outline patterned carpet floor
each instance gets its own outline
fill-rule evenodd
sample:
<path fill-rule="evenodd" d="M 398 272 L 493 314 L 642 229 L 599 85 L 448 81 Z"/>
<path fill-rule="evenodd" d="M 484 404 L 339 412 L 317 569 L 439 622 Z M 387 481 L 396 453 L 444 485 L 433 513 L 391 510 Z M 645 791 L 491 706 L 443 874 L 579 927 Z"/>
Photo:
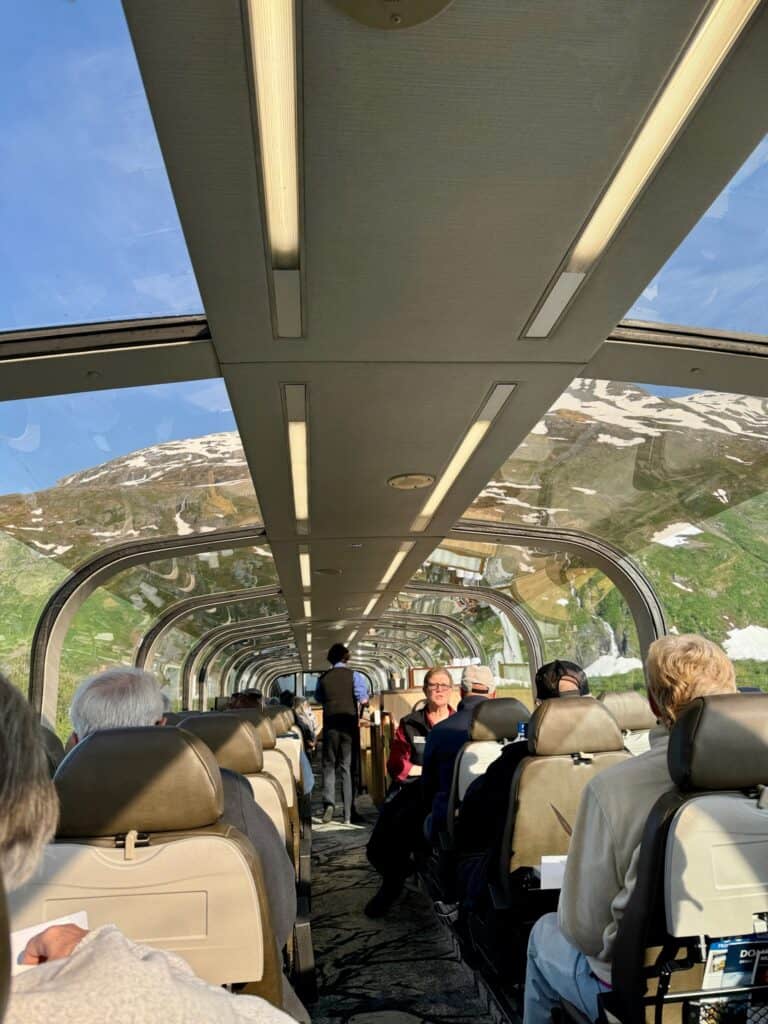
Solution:
<path fill-rule="evenodd" d="M 480 1024 L 497 1022 L 499 1016 L 475 982 L 474 976 L 457 955 L 450 932 L 438 921 L 426 896 L 410 884 L 387 916 L 376 921 L 366 918 L 362 909 L 378 887 L 379 877 L 368 864 L 364 850 L 377 812 L 368 798 L 360 798 L 357 805 L 367 822 L 366 827 L 345 826 L 337 821 L 313 826 L 313 897 L 312 930 L 318 972 L 319 1000 L 310 1008 L 313 1024 Z"/>

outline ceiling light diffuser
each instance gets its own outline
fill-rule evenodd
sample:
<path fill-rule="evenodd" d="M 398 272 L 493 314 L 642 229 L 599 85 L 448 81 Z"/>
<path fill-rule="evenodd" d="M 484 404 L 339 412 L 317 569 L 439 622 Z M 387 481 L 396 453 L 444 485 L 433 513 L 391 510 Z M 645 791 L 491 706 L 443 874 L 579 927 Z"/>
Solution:
<path fill-rule="evenodd" d="M 306 417 L 306 385 L 284 385 L 286 411 L 288 423 L 288 437 L 295 519 L 298 532 L 306 533 L 308 528 L 309 512 L 309 466 L 308 437 Z"/>
<path fill-rule="evenodd" d="M 525 337 L 538 338 L 548 336 L 586 276 L 603 253 L 686 123 L 689 117 L 762 0 L 715 0 L 701 22 L 620 165 L 582 230 L 566 261 L 563 272 L 559 274 L 524 333 Z"/>
<path fill-rule="evenodd" d="M 472 456 L 506 401 L 515 389 L 515 384 L 498 384 L 493 390 L 474 423 L 470 427 L 411 527 L 412 531 L 419 532 L 424 530 L 434 515 L 439 506 Z"/>

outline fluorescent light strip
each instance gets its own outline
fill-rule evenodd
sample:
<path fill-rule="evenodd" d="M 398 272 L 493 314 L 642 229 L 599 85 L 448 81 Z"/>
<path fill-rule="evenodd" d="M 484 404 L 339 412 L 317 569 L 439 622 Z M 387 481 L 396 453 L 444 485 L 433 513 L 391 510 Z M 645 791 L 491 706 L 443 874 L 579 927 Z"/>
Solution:
<path fill-rule="evenodd" d="M 249 0 L 249 18 L 251 30 L 251 42 L 256 78 L 256 93 L 269 241 L 274 269 L 296 269 L 299 262 L 299 215 L 298 182 L 295 17 L 294 0 Z"/>
<path fill-rule="evenodd" d="M 311 601 L 310 599 L 304 599 L 303 604 L 304 616 L 311 619 L 312 614 Z"/>
<path fill-rule="evenodd" d="M 505 384 L 496 386 L 475 422 L 471 426 L 458 448 L 411 527 L 412 531 L 419 532 L 424 530 L 434 515 L 437 509 L 476 450 L 502 406 L 515 389 L 515 384 Z"/>
<path fill-rule="evenodd" d="M 642 191 L 678 136 L 688 118 L 762 0 L 716 0 L 703 20 L 594 211 L 582 231 L 566 263 L 565 271 L 560 274 L 525 333 L 526 337 L 539 338 L 548 336 L 589 271 L 605 250 Z"/>
<path fill-rule="evenodd" d="M 671 146 L 691 112 L 730 51 L 761 0 L 717 0 L 704 19 L 583 231 L 569 259 L 567 270 L 574 272 L 586 272 L 603 252 L 640 192 Z"/>
<path fill-rule="evenodd" d="M 363 616 L 368 616 L 371 612 L 379 599 L 379 595 L 375 595 L 369 602 L 363 612 Z"/>
<path fill-rule="evenodd" d="M 300 570 L 302 587 L 306 590 L 311 589 L 311 568 L 310 555 L 308 551 L 300 551 L 299 556 Z"/>
<path fill-rule="evenodd" d="M 380 582 L 378 589 L 383 589 L 387 586 L 407 555 L 414 546 L 414 542 L 407 542 L 402 544 L 397 554 L 395 555 Z"/>
<path fill-rule="evenodd" d="M 309 497 L 308 432 L 306 418 L 306 385 L 292 385 L 284 385 L 286 411 L 288 422 L 288 436 L 294 508 L 298 532 L 307 532 L 309 516 Z"/>
<path fill-rule="evenodd" d="M 351 644 L 357 634 L 357 630 L 353 630 L 350 634 L 346 641 L 347 645 Z"/>

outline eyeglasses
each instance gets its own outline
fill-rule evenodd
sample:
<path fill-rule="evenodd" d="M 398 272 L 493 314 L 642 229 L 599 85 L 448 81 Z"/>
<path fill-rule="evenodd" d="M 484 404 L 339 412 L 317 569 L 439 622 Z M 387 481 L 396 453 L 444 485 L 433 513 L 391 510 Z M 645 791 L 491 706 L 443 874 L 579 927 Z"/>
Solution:
<path fill-rule="evenodd" d="M 452 685 L 444 684 L 428 684 L 427 689 L 431 691 L 449 691 L 453 689 Z"/>

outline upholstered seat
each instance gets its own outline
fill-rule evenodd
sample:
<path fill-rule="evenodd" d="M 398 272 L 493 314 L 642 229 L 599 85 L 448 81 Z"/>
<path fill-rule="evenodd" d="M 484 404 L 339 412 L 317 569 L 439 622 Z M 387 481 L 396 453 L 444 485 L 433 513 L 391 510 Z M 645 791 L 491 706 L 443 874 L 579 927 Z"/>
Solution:
<path fill-rule="evenodd" d="M 721 993 L 700 990 L 704 968 L 701 937 L 714 940 L 744 936 L 763 929 L 768 913 L 768 812 L 761 787 L 768 781 L 768 694 L 719 694 L 694 700 L 682 712 L 671 731 L 668 752 L 669 773 L 676 787 L 661 797 L 647 818 L 638 858 L 636 883 L 619 926 L 613 950 L 612 991 L 604 997 L 606 1008 L 627 1024 L 644 1024 L 646 1019 L 677 1021 L 687 1012 L 675 992 L 690 992 L 689 1003 Z M 768 998 L 764 992 L 753 996 L 749 1017 L 738 1017 L 744 1006 L 723 1007 L 718 1020 L 760 1020 L 768 1016 Z M 669 995 L 659 983 L 671 963 L 674 968 L 670 976 Z"/>
<path fill-rule="evenodd" d="M 566 855 L 583 788 L 597 773 L 631 756 L 624 750 L 622 734 L 613 716 L 591 696 L 546 700 L 536 710 L 529 721 L 528 755 L 518 767 L 512 783 L 499 867 L 499 879 L 507 895 L 513 893 L 509 877 L 520 868 L 538 869 L 543 855 Z"/>
<path fill-rule="evenodd" d="M 643 753 L 650 749 L 649 734 L 656 724 L 656 719 L 644 694 L 637 691 L 602 693 L 598 699 L 615 718 L 622 732 L 626 749 L 634 755 Z"/>
<path fill-rule="evenodd" d="M 460 806 L 466 792 L 473 781 L 484 773 L 490 764 L 500 756 L 506 743 L 517 739 L 519 723 L 528 723 L 531 714 L 528 708 L 516 698 L 501 698 L 479 702 L 474 709 L 469 730 L 469 740 L 462 748 L 456 759 L 447 813 L 447 830 L 449 837 L 453 836 L 456 817 L 460 812 Z"/>
<path fill-rule="evenodd" d="M 60 801 L 60 820 L 56 842 L 47 848 L 40 866 L 30 882 L 12 894 L 9 902 L 13 929 L 25 927 L 78 910 L 87 910 L 91 928 L 114 922 L 129 938 L 180 954 L 200 977 L 213 984 L 248 982 L 277 1006 L 282 1002 L 282 977 L 259 858 L 248 841 L 236 829 L 218 823 L 224 807 L 220 771 L 211 751 L 198 737 L 180 729 L 149 728 L 101 730 L 83 739 L 63 760 L 54 778 Z"/>
<path fill-rule="evenodd" d="M 277 781 L 264 769 L 262 743 L 258 731 L 254 725 L 233 715 L 212 713 L 183 720 L 178 726 L 199 737 L 211 750 L 220 768 L 228 769 L 242 774 L 250 783 L 256 802 L 268 815 L 286 846 L 289 855 L 293 855 L 293 844 L 292 829 L 289 811 L 282 789 Z"/>

